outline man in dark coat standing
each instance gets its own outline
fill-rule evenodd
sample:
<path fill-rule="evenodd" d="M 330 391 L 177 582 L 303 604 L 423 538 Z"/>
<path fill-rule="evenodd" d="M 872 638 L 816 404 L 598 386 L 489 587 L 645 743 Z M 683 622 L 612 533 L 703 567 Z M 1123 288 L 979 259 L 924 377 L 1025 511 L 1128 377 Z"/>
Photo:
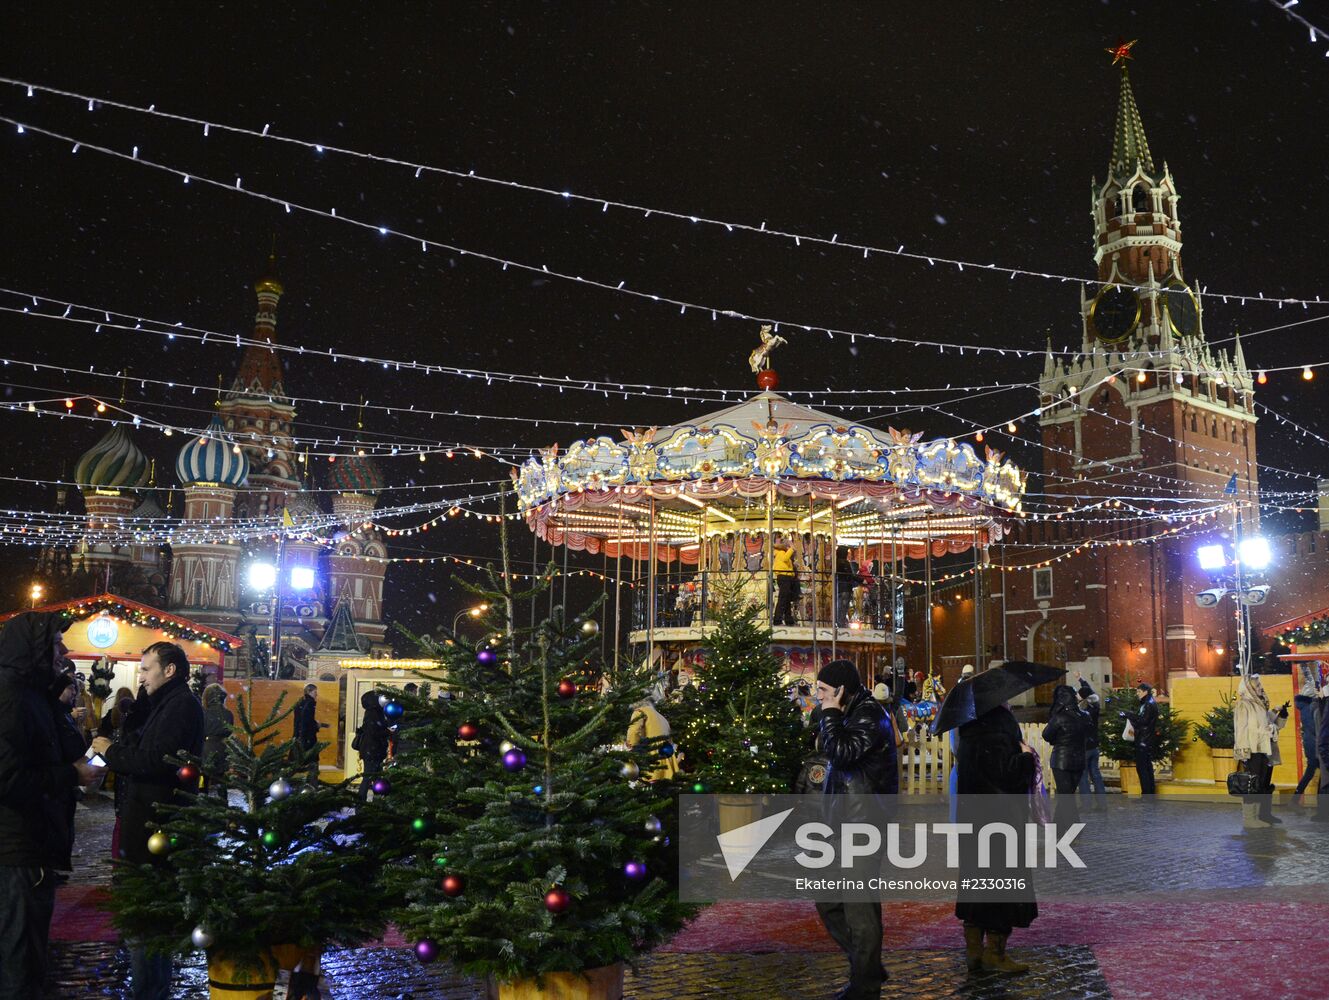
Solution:
<path fill-rule="evenodd" d="M 319 740 L 319 730 L 329 725 L 317 720 L 316 715 L 318 689 L 316 684 L 306 684 L 303 696 L 297 703 L 293 713 L 294 738 L 306 753 L 313 755 L 309 768 L 308 783 L 312 785 L 318 783 L 319 767 L 318 757 L 314 752 Z"/>
<path fill-rule="evenodd" d="M 1140 702 L 1140 709 L 1134 713 L 1119 712 L 1119 717 L 1131 722 L 1134 732 L 1134 748 L 1135 761 L 1143 795 L 1155 795 L 1155 783 L 1153 767 L 1153 753 L 1157 743 L 1157 724 L 1159 713 L 1153 694 L 1153 686 L 1141 680 L 1135 688 Z"/>
<path fill-rule="evenodd" d="M 829 795 L 868 795 L 893 794 L 898 791 L 898 774 L 894 738 L 888 714 L 861 683 L 856 666 L 848 660 L 833 660 L 819 672 L 816 690 L 821 712 L 820 727 L 821 745 L 828 764 L 822 792 Z M 817 911 L 832 938 L 850 958 L 850 983 L 837 996 L 838 1000 L 877 1000 L 887 975 L 880 961 L 883 932 L 880 901 L 817 902 Z"/>
<path fill-rule="evenodd" d="M 55 896 L 54 869 L 68 854 L 71 843 L 65 807 L 76 786 L 93 784 L 104 772 L 80 758 L 71 763 L 62 751 L 51 688 L 64 653 L 62 620 L 56 614 L 26 612 L 11 619 L 0 633 L 0 1000 L 22 1000 L 42 996 L 47 963 L 47 943 Z"/>
<path fill-rule="evenodd" d="M 149 701 L 149 714 L 141 727 L 116 744 L 100 736 L 92 746 L 101 753 L 118 779 L 127 779 L 128 788 L 122 808 L 121 857 L 131 863 L 162 863 L 166 860 L 150 853 L 147 842 L 158 822 L 156 805 L 174 800 L 182 793 L 197 790 L 184 788 L 177 775 L 178 765 L 167 760 L 174 756 L 202 756 L 205 718 L 200 703 L 188 687 L 190 668 L 185 651 L 175 643 L 157 642 L 143 653 L 137 675 Z M 171 956 L 148 955 L 141 946 L 132 946 L 131 961 L 134 1000 L 165 1000 L 170 994 Z"/>

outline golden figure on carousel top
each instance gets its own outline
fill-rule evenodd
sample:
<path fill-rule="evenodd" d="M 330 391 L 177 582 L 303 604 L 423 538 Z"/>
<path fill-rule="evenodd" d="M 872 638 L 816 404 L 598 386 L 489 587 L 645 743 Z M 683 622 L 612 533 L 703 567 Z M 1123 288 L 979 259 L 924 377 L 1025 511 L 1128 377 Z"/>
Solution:
<path fill-rule="evenodd" d="M 751 352 L 749 359 L 750 367 L 754 374 L 770 368 L 770 355 L 776 348 L 787 343 L 786 339 L 772 332 L 772 326 L 768 324 L 761 326 L 759 333 L 761 340 L 760 346 Z"/>

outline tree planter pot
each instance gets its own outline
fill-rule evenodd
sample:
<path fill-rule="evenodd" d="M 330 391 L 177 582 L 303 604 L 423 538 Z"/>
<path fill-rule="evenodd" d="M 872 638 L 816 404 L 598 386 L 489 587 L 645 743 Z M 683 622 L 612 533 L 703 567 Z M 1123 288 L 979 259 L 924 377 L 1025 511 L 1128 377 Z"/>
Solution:
<path fill-rule="evenodd" d="M 305 949 L 295 945 L 275 945 L 265 954 L 243 963 L 219 953 L 211 953 L 208 957 L 210 1000 L 272 1000 L 278 970 L 302 971 L 317 976 L 319 972 L 319 950 Z"/>
<path fill-rule="evenodd" d="M 761 800 L 746 796 L 718 796 L 718 813 L 719 833 L 724 834 L 749 825 L 761 818 Z"/>
<path fill-rule="evenodd" d="M 547 972 L 543 977 L 501 982 L 490 981 L 487 992 L 488 1000 L 621 1000 L 623 995 L 624 963 L 576 972 Z"/>
<path fill-rule="evenodd" d="M 208 957 L 209 1000 L 272 1000 L 277 974 L 277 963 L 271 954 L 254 956 L 251 960 L 240 962 L 218 953 L 211 953 Z"/>
<path fill-rule="evenodd" d="M 1119 766 L 1120 786 L 1123 793 L 1135 796 L 1141 795 L 1141 787 L 1136 766 L 1132 763 L 1121 762 Z"/>
<path fill-rule="evenodd" d="M 1213 760 L 1213 768 L 1215 781 L 1225 785 L 1228 776 L 1236 771 L 1237 767 L 1233 748 L 1210 748 Z"/>

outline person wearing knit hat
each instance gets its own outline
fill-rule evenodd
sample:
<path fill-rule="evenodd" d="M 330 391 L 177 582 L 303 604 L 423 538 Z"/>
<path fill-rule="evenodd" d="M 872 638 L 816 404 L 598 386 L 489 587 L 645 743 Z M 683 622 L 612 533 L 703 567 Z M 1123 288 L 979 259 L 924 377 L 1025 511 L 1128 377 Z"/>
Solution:
<path fill-rule="evenodd" d="M 975 674 L 975 669 L 974 665 L 970 663 L 966 663 L 962 668 L 960 676 L 962 680 L 973 677 Z"/>
<path fill-rule="evenodd" d="M 819 671 L 816 688 L 821 714 L 820 726 L 821 746 L 827 761 L 823 795 L 867 795 L 892 794 L 898 791 L 896 752 L 889 714 L 862 683 L 856 665 L 849 660 L 833 660 Z M 836 996 L 848 1000 L 879 997 L 887 974 L 881 963 L 883 928 L 880 902 L 833 902 L 818 902 L 815 909 L 832 938 L 847 954 L 850 961 L 850 983 Z"/>

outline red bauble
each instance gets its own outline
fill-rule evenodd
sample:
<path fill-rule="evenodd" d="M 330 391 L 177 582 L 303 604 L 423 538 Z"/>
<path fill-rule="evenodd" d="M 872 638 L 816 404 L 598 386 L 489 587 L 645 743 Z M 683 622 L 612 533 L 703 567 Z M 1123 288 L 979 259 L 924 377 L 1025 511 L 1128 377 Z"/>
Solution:
<path fill-rule="evenodd" d="M 549 891 L 544 898 L 545 906 L 551 913 L 558 914 L 562 913 L 567 910 L 571 903 L 571 898 L 565 891 L 559 888 L 554 888 Z"/>
<path fill-rule="evenodd" d="M 186 764 L 177 769 L 177 778 L 182 782 L 189 782 L 197 780 L 198 772 L 192 765 Z"/>
<path fill-rule="evenodd" d="M 762 390 L 771 391 L 778 387 L 779 379 L 778 375 L 774 370 L 766 369 L 756 372 L 756 380 L 758 385 Z"/>
<path fill-rule="evenodd" d="M 577 693 L 577 687 L 571 680 L 563 679 L 557 684 L 557 694 L 563 698 L 573 698 Z"/>
<path fill-rule="evenodd" d="M 461 895 L 464 889 L 464 885 L 463 881 L 459 876 L 453 875 L 448 875 L 442 879 L 441 886 L 443 892 L 450 897 L 455 897 Z"/>
<path fill-rule="evenodd" d="M 479 732 L 478 726 L 470 722 L 462 724 L 458 730 L 458 738 L 465 740 L 473 740 L 478 738 Z"/>

